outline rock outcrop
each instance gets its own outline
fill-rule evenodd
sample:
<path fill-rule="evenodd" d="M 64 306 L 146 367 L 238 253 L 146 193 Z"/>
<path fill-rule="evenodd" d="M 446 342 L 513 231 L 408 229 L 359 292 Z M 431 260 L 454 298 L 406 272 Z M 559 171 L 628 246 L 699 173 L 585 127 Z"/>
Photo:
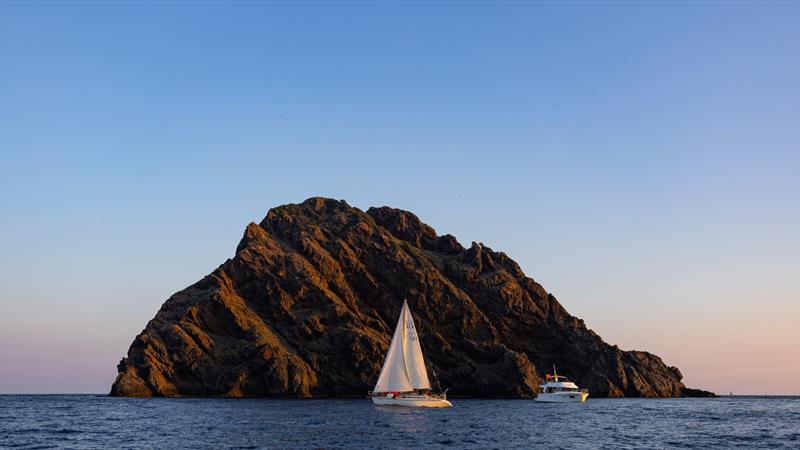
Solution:
<path fill-rule="evenodd" d="M 509 397 L 533 398 L 544 373 L 554 364 L 596 396 L 672 397 L 704 394 L 684 387 L 679 369 L 665 365 L 660 358 L 647 352 L 625 351 L 608 344 L 560 305 L 556 298 L 523 272 L 509 256 L 476 243 L 465 249 L 452 235 L 440 236 L 410 212 L 386 207 L 370 208 L 366 213 L 341 201 L 314 197 L 302 203 L 272 208 L 261 223 L 248 225 L 233 257 L 197 283 L 170 297 L 134 342 L 118 366 L 119 374 L 110 391 L 115 396 L 190 396 L 361 397 L 372 388 L 380 370 L 404 298 L 409 300 L 430 371 L 454 396 Z"/>

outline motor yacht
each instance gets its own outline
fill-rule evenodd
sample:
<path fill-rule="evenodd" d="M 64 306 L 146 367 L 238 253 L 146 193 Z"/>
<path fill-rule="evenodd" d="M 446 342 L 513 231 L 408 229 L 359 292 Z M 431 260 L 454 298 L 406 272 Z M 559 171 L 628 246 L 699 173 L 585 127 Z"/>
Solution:
<path fill-rule="evenodd" d="M 546 382 L 540 385 L 540 389 L 535 400 L 541 402 L 550 402 L 554 403 L 561 402 L 584 402 L 589 395 L 588 389 L 581 389 L 573 382 L 564 376 L 558 375 L 554 366 L 553 374 L 546 374 Z"/>

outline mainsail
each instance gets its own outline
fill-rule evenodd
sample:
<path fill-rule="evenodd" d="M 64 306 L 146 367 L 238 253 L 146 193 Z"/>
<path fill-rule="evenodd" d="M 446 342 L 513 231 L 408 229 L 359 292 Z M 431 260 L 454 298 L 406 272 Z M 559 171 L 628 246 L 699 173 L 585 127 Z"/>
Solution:
<path fill-rule="evenodd" d="M 431 389 L 418 337 L 412 316 L 406 302 L 404 301 L 400 316 L 381 372 L 373 392 L 406 392 L 418 389 Z"/>

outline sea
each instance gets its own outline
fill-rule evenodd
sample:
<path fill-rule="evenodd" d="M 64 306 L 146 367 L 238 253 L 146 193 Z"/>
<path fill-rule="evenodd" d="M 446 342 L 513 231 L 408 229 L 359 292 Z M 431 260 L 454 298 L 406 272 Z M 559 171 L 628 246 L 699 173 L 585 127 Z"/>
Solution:
<path fill-rule="evenodd" d="M 334 400 L 116 398 L 100 395 L 1 395 L 0 400 L 0 447 L 37 449 L 54 448 L 151 448 L 176 449 L 335 448 L 358 449 L 400 448 L 562 448 L 566 449 L 689 448 L 800 448 L 800 397 L 725 397 L 705 399 L 590 399 L 584 404 L 545 404 L 527 400 L 498 400 L 452 399 L 454 407 L 449 409 L 417 409 L 373 405 L 368 399 Z"/>

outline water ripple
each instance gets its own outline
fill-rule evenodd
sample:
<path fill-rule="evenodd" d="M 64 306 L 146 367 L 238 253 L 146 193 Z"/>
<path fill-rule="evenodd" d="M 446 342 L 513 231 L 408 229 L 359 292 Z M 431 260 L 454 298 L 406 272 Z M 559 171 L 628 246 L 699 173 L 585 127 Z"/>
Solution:
<path fill-rule="evenodd" d="M 440 410 L 376 407 L 366 400 L 182 399 L 130 399 L 83 395 L 45 396 L 5 395 L 0 397 L 0 447 L 35 448 L 359 448 L 365 449 L 427 447 L 454 448 L 533 448 L 537 447 L 583 449 L 608 448 L 685 448 L 689 447 L 796 448 L 800 435 L 800 397 L 742 397 L 711 399 L 592 399 L 581 405 L 548 405 L 522 400 L 454 400 L 455 408 Z"/>

